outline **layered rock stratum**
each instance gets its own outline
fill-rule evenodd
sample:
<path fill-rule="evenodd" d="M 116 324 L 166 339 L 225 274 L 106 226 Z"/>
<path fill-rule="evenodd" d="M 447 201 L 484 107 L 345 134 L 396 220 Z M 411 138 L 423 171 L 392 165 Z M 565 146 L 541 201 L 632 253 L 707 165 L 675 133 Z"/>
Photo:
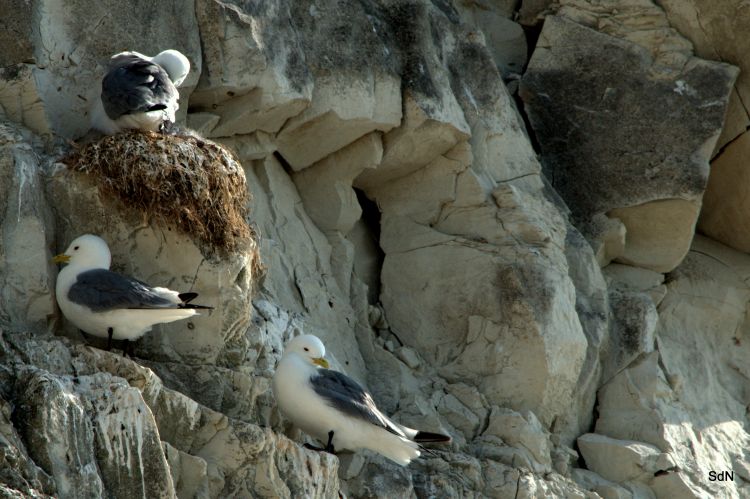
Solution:
<path fill-rule="evenodd" d="M 110 1 L 2 0 L 0 25 L 0 494 L 4 497 L 314 497 L 685 498 L 750 497 L 750 380 L 748 214 L 746 171 L 748 82 L 750 10 L 740 1 L 683 0 L 444 0 Z M 61 161 L 88 139 L 89 112 L 110 54 L 125 50 L 154 54 L 170 47 L 185 53 L 193 68 L 181 90 L 179 124 L 231 150 L 241 165 L 252 200 L 249 219 L 264 268 L 257 266 L 255 249 L 211 252 L 167 220 L 134 210 Z M 451 434 L 454 441 L 403 468 L 369 452 L 335 456 L 302 448 L 306 438 L 279 415 L 269 384 L 285 341 L 298 333 L 316 333 L 326 344 L 332 365 L 368 386 L 382 409 L 404 424 Z M 155 285 L 195 289 L 215 312 L 156 328 L 139 342 L 132 358 L 94 346 L 64 319 L 55 305 L 53 256 L 86 231 L 102 236 L 112 249 L 114 268 Z"/>

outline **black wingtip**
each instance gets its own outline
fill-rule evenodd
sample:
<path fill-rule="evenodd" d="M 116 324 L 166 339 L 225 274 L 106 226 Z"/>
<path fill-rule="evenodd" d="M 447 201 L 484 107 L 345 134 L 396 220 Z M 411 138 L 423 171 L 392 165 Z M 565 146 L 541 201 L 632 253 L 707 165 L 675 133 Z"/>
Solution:
<path fill-rule="evenodd" d="M 188 309 L 205 310 L 213 310 L 214 308 L 215 307 L 199 305 L 187 304 L 182 304 L 180 308 Z"/>
<path fill-rule="evenodd" d="M 212 310 L 215 308 L 210 306 L 198 305 L 188 303 L 198 296 L 198 293 L 191 292 L 187 292 L 178 294 L 178 298 L 183 302 L 179 306 L 180 308 L 191 309 L 203 309 Z"/>
<path fill-rule="evenodd" d="M 178 298 L 185 304 L 187 304 L 198 296 L 198 293 L 190 292 L 185 292 L 187 293 L 182 293 L 178 294 Z"/>
<path fill-rule="evenodd" d="M 437 433 L 426 432 L 422 431 L 418 431 L 413 440 L 418 443 L 449 443 L 453 440 L 450 436 Z"/>

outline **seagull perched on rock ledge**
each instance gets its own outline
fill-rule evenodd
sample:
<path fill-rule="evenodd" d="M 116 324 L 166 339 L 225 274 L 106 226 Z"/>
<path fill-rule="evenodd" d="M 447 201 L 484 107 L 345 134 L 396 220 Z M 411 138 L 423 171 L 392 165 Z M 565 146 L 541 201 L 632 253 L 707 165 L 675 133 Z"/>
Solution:
<path fill-rule="evenodd" d="M 65 252 L 54 257 L 56 263 L 69 264 L 59 272 L 56 284 L 56 299 L 65 317 L 85 333 L 108 339 L 108 351 L 113 340 L 135 340 L 150 330 L 154 324 L 171 322 L 191 317 L 198 314 L 198 309 L 211 309 L 212 307 L 188 304 L 199 295 L 195 293 L 180 293 L 163 287 L 151 287 L 141 281 L 110 271 L 111 253 L 105 241 L 98 236 L 87 234 L 75 239 Z"/>
<path fill-rule="evenodd" d="M 170 49 L 162 52 L 152 58 L 136 52 L 124 52 L 114 55 L 110 60 L 107 74 L 102 81 L 100 98 L 96 100 L 92 110 L 91 121 L 92 126 L 105 134 L 112 135 L 125 129 L 137 129 L 145 131 L 163 131 L 170 128 L 175 121 L 175 115 L 178 108 L 179 93 L 177 89 L 183 82 L 190 70 L 190 62 L 180 51 Z"/>
<path fill-rule="evenodd" d="M 374 451 L 403 466 L 420 456 L 420 443 L 435 442 L 451 442 L 451 437 L 442 434 L 419 431 L 395 423 L 378 410 L 370 394 L 355 381 L 344 374 L 328 369 L 323 343 L 315 335 L 302 335 L 291 340 L 286 346 L 273 378 L 273 391 L 280 411 L 298 427 L 321 442 L 328 442 L 322 450 L 332 453 L 336 450 L 354 450 L 365 448 Z"/>

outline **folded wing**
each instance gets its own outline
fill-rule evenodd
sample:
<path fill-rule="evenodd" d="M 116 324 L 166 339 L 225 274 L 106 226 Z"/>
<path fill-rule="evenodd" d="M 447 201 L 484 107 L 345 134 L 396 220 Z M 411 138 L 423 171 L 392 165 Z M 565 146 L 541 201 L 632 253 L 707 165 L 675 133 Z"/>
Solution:
<path fill-rule="evenodd" d="M 135 55 L 126 53 L 113 57 L 109 71 L 102 82 L 102 92 L 101 97 L 104 110 L 110 119 L 115 120 L 124 115 L 130 114 L 169 109 L 175 105 L 179 95 L 177 90 L 166 71 L 159 65 Z"/>
<path fill-rule="evenodd" d="M 383 428 L 396 435 L 407 438 L 403 431 L 378 410 L 370 394 L 355 381 L 351 378 L 342 373 L 327 369 L 318 369 L 316 373 L 310 380 L 314 391 L 323 398 L 335 409 L 352 417 L 366 421 L 372 424 Z"/>
<path fill-rule="evenodd" d="M 85 306 L 95 312 L 101 312 L 118 309 L 151 309 L 184 308 L 182 304 L 170 300 L 161 295 L 148 285 L 136 279 L 130 278 L 105 269 L 94 269 L 80 273 L 68 292 L 68 298 L 71 302 Z"/>

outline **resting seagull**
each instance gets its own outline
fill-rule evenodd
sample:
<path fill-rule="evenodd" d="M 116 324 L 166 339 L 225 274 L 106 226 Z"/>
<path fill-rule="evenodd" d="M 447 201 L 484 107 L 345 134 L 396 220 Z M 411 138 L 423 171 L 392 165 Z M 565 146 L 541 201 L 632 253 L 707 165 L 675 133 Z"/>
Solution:
<path fill-rule="evenodd" d="M 185 79 L 190 69 L 190 62 L 180 51 L 170 49 L 162 52 L 152 58 L 136 52 L 122 52 L 111 57 L 109 64 L 108 71 L 102 82 L 101 97 L 95 101 L 91 117 L 92 126 L 103 133 L 111 135 L 125 129 L 138 129 L 146 131 L 162 131 L 169 128 L 175 121 L 175 114 L 178 108 L 179 93 L 177 89 Z"/>
<path fill-rule="evenodd" d="M 395 423 L 378 410 L 370 394 L 355 381 L 344 374 L 328 369 L 328 363 L 324 358 L 326 349 L 320 339 L 313 335 L 303 335 L 295 338 L 287 344 L 273 378 L 273 391 L 280 411 L 298 427 L 321 442 L 327 442 L 324 450 L 332 453 L 336 450 L 355 450 L 363 448 L 372 450 L 403 466 L 420 456 L 420 443 L 435 442 L 450 442 L 451 438 L 445 435 L 419 431 Z"/>
<path fill-rule="evenodd" d="M 191 317 L 198 314 L 197 309 L 210 309 L 211 307 L 188 304 L 197 297 L 197 293 L 180 293 L 166 288 L 152 287 L 138 280 L 109 271 L 112 255 L 105 241 L 98 236 L 87 234 L 76 238 L 65 252 L 54 257 L 55 263 L 69 263 L 59 272 L 56 284 L 56 296 L 58 304 L 66 318 L 85 333 L 100 337 L 108 338 L 108 351 L 113 340 L 135 340 L 150 330 L 154 324 L 170 322 Z"/>

